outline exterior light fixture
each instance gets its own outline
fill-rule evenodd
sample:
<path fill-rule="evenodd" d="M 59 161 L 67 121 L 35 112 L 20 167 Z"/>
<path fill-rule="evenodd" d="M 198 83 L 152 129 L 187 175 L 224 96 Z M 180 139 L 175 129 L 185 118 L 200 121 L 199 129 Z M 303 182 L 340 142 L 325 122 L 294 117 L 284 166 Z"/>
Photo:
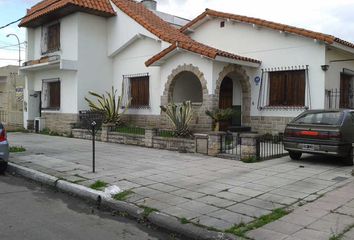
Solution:
<path fill-rule="evenodd" d="M 327 71 L 329 69 L 329 65 L 321 65 L 321 68 L 323 71 Z"/>

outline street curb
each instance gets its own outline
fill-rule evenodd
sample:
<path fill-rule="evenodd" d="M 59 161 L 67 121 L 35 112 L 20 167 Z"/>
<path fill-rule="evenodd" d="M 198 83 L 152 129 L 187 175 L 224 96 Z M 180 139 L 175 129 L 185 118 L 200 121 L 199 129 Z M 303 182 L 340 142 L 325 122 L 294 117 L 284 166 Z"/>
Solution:
<path fill-rule="evenodd" d="M 106 196 L 103 192 L 94 190 L 87 187 L 69 182 L 35 170 L 12 163 L 9 163 L 7 171 L 10 173 L 15 173 L 24 177 L 40 183 L 48 185 L 64 192 L 73 194 L 81 198 L 90 200 L 100 204 L 100 206 L 116 211 L 123 212 L 136 219 L 142 219 L 146 218 L 151 223 L 163 229 L 171 231 L 193 239 L 204 240 L 234 240 L 238 239 L 236 236 L 220 232 L 212 231 L 206 229 L 190 223 L 186 224 L 182 224 L 177 218 L 158 212 L 154 212 L 148 215 L 147 218 L 144 214 L 144 209 L 132 204 L 122 201 L 118 201 Z"/>

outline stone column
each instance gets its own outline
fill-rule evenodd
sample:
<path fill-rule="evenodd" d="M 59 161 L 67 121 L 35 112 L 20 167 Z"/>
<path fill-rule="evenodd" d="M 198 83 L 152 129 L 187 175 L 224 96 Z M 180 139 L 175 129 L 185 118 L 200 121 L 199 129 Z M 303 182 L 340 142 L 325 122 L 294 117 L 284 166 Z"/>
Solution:
<path fill-rule="evenodd" d="M 242 133 L 244 134 L 240 134 L 241 142 L 241 158 L 252 158 L 254 157 L 258 159 L 260 156 L 260 151 L 259 140 L 258 140 L 261 135 L 256 133 Z"/>
<path fill-rule="evenodd" d="M 212 132 L 208 134 L 208 149 L 207 154 L 210 156 L 217 156 L 221 151 L 221 138 L 227 133 L 223 132 Z"/>
<path fill-rule="evenodd" d="M 112 129 L 115 126 L 111 124 L 102 124 L 101 139 L 102 142 L 108 142 L 109 140 L 109 133 Z"/>
<path fill-rule="evenodd" d="M 153 146 L 153 137 L 155 137 L 157 133 L 157 130 L 152 128 L 148 128 L 146 129 L 145 130 L 145 147 L 147 147 L 152 148 Z"/>
<path fill-rule="evenodd" d="M 195 152 L 197 153 L 204 154 L 208 154 L 208 134 L 204 134 L 198 133 L 199 134 L 194 134 L 195 140 Z"/>

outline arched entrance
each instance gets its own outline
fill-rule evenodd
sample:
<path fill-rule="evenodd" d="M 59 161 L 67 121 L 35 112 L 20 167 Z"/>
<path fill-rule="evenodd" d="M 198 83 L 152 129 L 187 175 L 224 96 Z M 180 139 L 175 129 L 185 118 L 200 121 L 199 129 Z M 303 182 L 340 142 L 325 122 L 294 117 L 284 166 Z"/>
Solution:
<path fill-rule="evenodd" d="M 251 89 L 248 77 L 245 71 L 239 66 L 229 65 L 223 69 L 223 71 L 219 74 L 219 78 L 217 81 L 216 90 L 215 94 L 219 101 L 219 109 L 225 109 L 230 108 L 234 110 L 234 115 L 231 120 L 225 121 L 220 123 L 220 130 L 224 131 L 232 129 L 237 129 L 242 130 L 246 124 L 246 126 L 250 124 L 250 113 Z"/>
<path fill-rule="evenodd" d="M 179 65 L 179 66 L 171 72 L 165 85 L 163 96 L 161 96 L 161 105 L 164 105 L 170 102 L 179 103 L 187 100 L 191 101 L 193 105 L 194 115 L 190 128 L 195 131 L 210 131 L 212 125 L 211 120 L 205 113 L 206 108 L 207 110 L 207 105 L 210 101 L 207 86 L 207 82 L 199 68 L 190 64 Z M 169 122 L 163 113 L 161 116 L 160 126 L 162 129 L 166 128 L 166 129 L 170 128 Z"/>

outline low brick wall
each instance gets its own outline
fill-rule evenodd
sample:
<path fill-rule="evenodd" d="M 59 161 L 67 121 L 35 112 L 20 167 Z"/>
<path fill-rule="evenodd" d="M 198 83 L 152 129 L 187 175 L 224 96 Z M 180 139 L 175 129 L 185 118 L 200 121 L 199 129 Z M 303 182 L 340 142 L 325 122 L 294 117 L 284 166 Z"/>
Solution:
<path fill-rule="evenodd" d="M 78 120 L 78 114 L 55 113 L 44 112 L 43 111 L 42 115 L 45 119 L 45 128 L 61 133 L 69 133 L 71 130 L 72 124 L 77 122 Z"/>
<path fill-rule="evenodd" d="M 108 132 L 108 142 L 115 143 L 131 145 L 144 146 L 145 146 L 145 136 L 143 135 L 130 134 L 113 132 Z"/>
<path fill-rule="evenodd" d="M 84 129 L 72 129 L 72 135 L 74 138 L 83 139 L 91 140 L 92 139 L 92 135 L 88 130 Z M 98 131 L 96 135 L 96 140 L 100 141 L 101 139 L 101 131 Z"/>
<path fill-rule="evenodd" d="M 290 117 L 267 117 L 261 116 L 263 117 L 257 116 L 251 116 L 251 123 L 252 131 L 257 132 L 261 134 L 265 134 L 267 133 L 275 135 L 279 133 L 280 132 L 284 132 L 286 125 L 294 118 Z"/>
<path fill-rule="evenodd" d="M 170 150 L 173 151 L 178 151 L 191 153 L 195 153 L 195 140 L 193 139 L 173 138 L 159 137 L 153 137 L 153 148 Z"/>

